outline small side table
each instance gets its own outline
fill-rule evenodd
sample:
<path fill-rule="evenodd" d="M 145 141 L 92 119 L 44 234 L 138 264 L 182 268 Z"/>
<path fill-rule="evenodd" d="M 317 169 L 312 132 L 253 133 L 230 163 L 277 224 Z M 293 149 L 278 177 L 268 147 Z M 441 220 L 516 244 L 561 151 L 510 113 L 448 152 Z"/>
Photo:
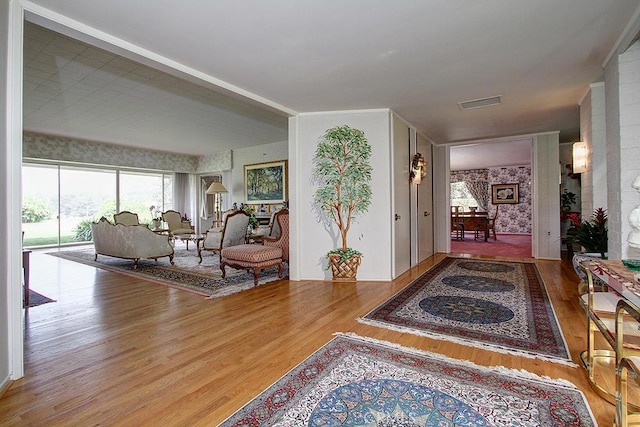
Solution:
<path fill-rule="evenodd" d="M 23 249 L 22 252 L 22 259 L 24 279 L 24 301 L 25 309 L 29 307 L 30 280 L 30 255 L 32 251 Z"/>
<path fill-rule="evenodd" d="M 186 248 L 188 251 L 188 245 L 189 241 L 196 243 L 197 255 L 202 263 L 201 250 L 202 246 L 201 242 L 203 242 L 206 236 L 202 234 L 190 234 L 188 235 L 178 235 L 174 237 L 178 238 L 186 243 Z"/>

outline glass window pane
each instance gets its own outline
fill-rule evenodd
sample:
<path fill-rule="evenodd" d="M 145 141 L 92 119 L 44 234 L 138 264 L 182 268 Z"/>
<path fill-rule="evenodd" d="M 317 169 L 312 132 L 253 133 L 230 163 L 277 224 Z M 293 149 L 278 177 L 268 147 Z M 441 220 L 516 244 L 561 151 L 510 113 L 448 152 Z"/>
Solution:
<path fill-rule="evenodd" d="M 112 221 L 116 206 L 116 171 L 86 168 L 61 167 L 60 176 L 60 244 L 90 241 L 90 223 L 104 216 Z"/>
<path fill-rule="evenodd" d="M 153 216 L 158 212 L 164 211 L 163 204 L 163 174 L 155 174 L 132 172 L 120 172 L 120 210 L 133 212 L 138 214 L 139 221 L 144 224 L 150 223 Z"/>
<path fill-rule="evenodd" d="M 24 164 L 22 170 L 22 229 L 24 233 L 23 246 L 28 247 L 47 245 L 58 245 L 58 167 L 54 165 L 46 165 Z"/>
<path fill-rule="evenodd" d="M 168 210 L 173 209 L 173 175 L 169 174 L 164 174 L 164 211 Z"/>

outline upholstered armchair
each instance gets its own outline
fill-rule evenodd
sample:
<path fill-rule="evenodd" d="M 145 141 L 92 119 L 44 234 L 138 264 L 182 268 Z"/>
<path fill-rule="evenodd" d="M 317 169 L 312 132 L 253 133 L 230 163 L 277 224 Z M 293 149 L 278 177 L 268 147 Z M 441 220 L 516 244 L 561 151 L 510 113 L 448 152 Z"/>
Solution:
<path fill-rule="evenodd" d="M 237 210 L 227 214 L 224 218 L 223 228 L 213 228 L 207 231 L 203 243 L 202 251 L 220 252 L 223 248 L 243 244 L 245 243 L 250 216 L 245 212 L 241 210 Z"/>
<path fill-rule="evenodd" d="M 194 228 L 189 221 L 183 221 L 180 213 L 176 211 L 172 210 L 168 210 L 162 214 L 163 221 L 167 223 L 169 230 L 170 236 L 193 234 L 194 232 Z"/>
<path fill-rule="evenodd" d="M 120 224 L 129 226 L 132 225 L 140 225 L 138 215 L 129 211 L 122 211 L 113 215 L 115 225 L 116 224 Z"/>
<path fill-rule="evenodd" d="M 243 244 L 225 248 L 221 250 L 221 259 L 220 266 L 222 273 L 222 277 L 226 278 L 226 272 L 225 268 L 228 266 L 237 269 L 253 269 L 254 285 L 258 286 L 259 272 L 264 269 L 278 266 L 278 277 L 282 279 L 283 273 L 283 262 L 289 262 L 289 215 L 287 209 L 283 209 L 274 214 L 274 224 L 278 224 L 278 226 L 281 231 L 278 237 L 263 237 L 262 245 L 254 244 Z"/>
<path fill-rule="evenodd" d="M 271 246 L 280 247 L 282 250 L 282 258 L 283 262 L 289 262 L 289 213 L 287 208 L 278 211 L 274 214 L 273 223 L 273 228 L 277 228 L 277 237 L 273 231 L 271 236 L 265 236 L 263 239 L 263 246 Z"/>
<path fill-rule="evenodd" d="M 260 225 L 255 231 L 253 235 L 254 237 L 257 236 L 263 237 L 267 236 L 274 237 L 278 237 L 280 234 L 280 227 L 275 218 L 276 214 L 280 211 L 274 211 L 274 213 L 272 214 L 268 225 Z"/>

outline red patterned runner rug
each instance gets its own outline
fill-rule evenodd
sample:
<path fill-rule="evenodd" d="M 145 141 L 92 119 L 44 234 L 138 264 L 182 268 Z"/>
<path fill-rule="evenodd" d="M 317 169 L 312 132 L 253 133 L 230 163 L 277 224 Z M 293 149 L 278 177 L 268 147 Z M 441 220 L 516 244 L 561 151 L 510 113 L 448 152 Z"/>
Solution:
<path fill-rule="evenodd" d="M 530 263 L 447 257 L 399 292 L 359 320 L 363 323 L 385 328 L 432 338 L 453 341 L 466 345 L 528 357 L 542 359 L 574 366 L 543 282 L 535 264 Z"/>
<path fill-rule="evenodd" d="M 595 422 L 584 396 L 574 385 L 565 380 L 553 380 L 522 371 L 517 371 L 501 367 L 485 367 L 435 354 L 350 334 L 340 334 L 223 422 L 222 426 L 391 426 L 463 425 L 484 426 L 510 425 L 527 426 L 594 426 Z"/>

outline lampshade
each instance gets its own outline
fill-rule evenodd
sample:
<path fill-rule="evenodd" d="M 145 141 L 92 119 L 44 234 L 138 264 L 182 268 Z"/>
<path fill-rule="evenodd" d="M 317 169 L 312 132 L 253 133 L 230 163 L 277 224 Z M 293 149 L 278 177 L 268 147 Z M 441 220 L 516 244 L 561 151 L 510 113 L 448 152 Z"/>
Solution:
<path fill-rule="evenodd" d="M 209 187 L 206 191 L 206 194 L 213 194 L 226 193 L 228 192 L 221 182 L 214 181 Z"/>
<path fill-rule="evenodd" d="M 587 144 L 584 142 L 575 142 L 572 149 L 573 165 L 573 173 L 582 173 L 587 172 Z"/>

